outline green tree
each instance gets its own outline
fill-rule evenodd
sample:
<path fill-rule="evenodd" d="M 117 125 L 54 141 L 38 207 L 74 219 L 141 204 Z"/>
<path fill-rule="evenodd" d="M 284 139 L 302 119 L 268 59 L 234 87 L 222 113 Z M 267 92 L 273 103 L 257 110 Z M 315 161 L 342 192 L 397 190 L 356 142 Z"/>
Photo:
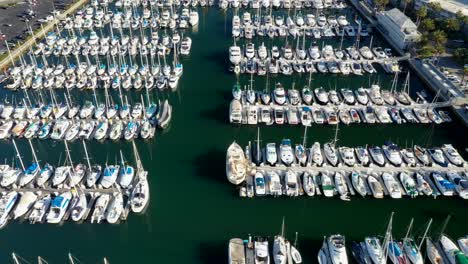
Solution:
<path fill-rule="evenodd" d="M 420 57 L 423 58 L 428 58 L 433 57 L 436 52 L 435 48 L 433 46 L 429 45 L 424 45 L 418 52 Z"/>
<path fill-rule="evenodd" d="M 433 19 L 429 18 L 426 18 L 421 21 L 420 26 L 423 31 L 433 31 L 435 28 L 435 24 Z"/>
<path fill-rule="evenodd" d="M 441 4 L 438 2 L 430 2 L 429 5 L 429 9 L 432 11 L 433 15 L 434 15 L 441 12 L 442 10 Z"/>
<path fill-rule="evenodd" d="M 427 7 L 425 6 L 423 6 L 416 11 L 417 19 L 416 24 L 419 25 L 421 19 L 425 18 L 427 15 Z"/>
<path fill-rule="evenodd" d="M 465 16 L 461 10 L 460 10 L 456 13 L 456 17 L 460 24 L 461 28 L 463 28 L 467 23 L 468 25 L 468 16 Z"/>
<path fill-rule="evenodd" d="M 440 45 L 445 46 L 445 45 L 447 41 L 447 37 L 446 33 L 442 30 L 437 30 L 432 33 L 432 39 L 436 45 Z"/>
<path fill-rule="evenodd" d="M 404 4 L 403 13 L 405 13 L 408 6 L 410 4 L 414 1 L 412 0 L 402 0 L 403 4 Z"/>
<path fill-rule="evenodd" d="M 468 49 L 464 48 L 459 48 L 455 49 L 453 54 L 455 61 L 462 65 L 468 64 Z"/>
<path fill-rule="evenodd" d="M 460 23 L 457 18 L 450 18 L 445 21 L 445 29 L 450 32 L 455 32 L 460 30 Z"/>
<path fill-rule="evenodd" d="M 389 1 L 390 0 L 374 0 L 374 2 L 376 5 L 378 10 L 381 11 L 385 10 L 385 7 L 388 5 Z"/>

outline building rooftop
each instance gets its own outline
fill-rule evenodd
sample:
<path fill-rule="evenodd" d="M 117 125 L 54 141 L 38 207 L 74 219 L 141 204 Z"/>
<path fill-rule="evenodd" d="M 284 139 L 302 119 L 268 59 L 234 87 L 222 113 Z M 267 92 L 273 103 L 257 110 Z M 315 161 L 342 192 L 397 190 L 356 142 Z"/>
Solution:
<path fill-rule="evenodd" d="M 409 18 L 397 8 L 394 8 L 392 9 L 383 13 L 388 17 L 399 27 L 403 29 L 412 28 L 416 29 L 417 27 L 410 18 Z"/>

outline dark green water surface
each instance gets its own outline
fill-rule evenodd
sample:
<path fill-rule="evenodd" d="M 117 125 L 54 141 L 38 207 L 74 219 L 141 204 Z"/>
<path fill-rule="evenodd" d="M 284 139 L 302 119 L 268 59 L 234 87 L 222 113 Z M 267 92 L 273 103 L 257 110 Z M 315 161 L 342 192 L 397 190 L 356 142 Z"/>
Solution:
<path fill-rule="evenodd" d="M 11 222 L 0 233 L 0 263 L 10 263 L 10 253 L 14 252 L 31 261 L 40 255 L 51 263 L 66 263 L 66 255 L 70 251 L 84 263 L 98 263 L 105 255 L 112 264 L 133 263 L 227 263 L 227 241 L 233 237 L 247 238 L 248 234 L 272 236 L 280 232 L 281 218 L 285 216 L 287 237 L 294 240 L 294 233 L 299 231 L 299 247 L 306 263 L 315 263 L 323 236 L 339 232 L 347 236 L 348 241 L 362 239 L 367 235 L 377 234 L 382 235 L 391 211 L 397 212 L 394 219 L 394 237 L 403 237 L 411 217 L 415 218 L 414 232 L 422 233 L 424 224 L 432 217 L 435 222 L 431 230 L 434 235 L 440 229 L 444 218 L 451 213 L 452 218 L 445 232 L 454 238 L 467 234 L 468 203 L 457 198 L 435 200 L 427 198 L 393 200 L 355 199 L 350 202 L 344 202 L 338 199 L 312 198 L 258 198 L 251 200 L 239 198 L 236 188 L 227 181 L 225 174 L 225 149 L 234 139 L 243 145 L 256 137 L 256 127 L 234 127 L 228 123 L 228 109 L 231 98 L 231 87 L 236 81 L 235 76 L 227 72 L 228 48 L 231 43 L 230 18 L 217 9 L 201 10 L 198 31 L 191 34 L 193 45 L 190 57 L 183 60 L 184 74 L 180 82 L 179 91 L 169 96 L 173 107 L 172 123 L 168 130 L 158 134 L 152 142 L 136 141 L 145 167 L 149 172 L 151 200 L 145 216 L 130 215 L 127 221 L 118 226 L 66 223 L 62 226 L 48 225 L 32 225 L 25 223 Z M 457 122 L 437 126 L 427 125 L 357 125 L 340 127 L 339 144 L 351 146 L 370 144 L 380 144 L 390 139 L 402 145 L 413 143 L 428 145 L 454 144 L 460 151 L 468 146 L 468 130 Z M 132 162 L 131 144 L 92 141 L 87 144 L 93 162 L 105 163 L 115 160 L 121 148 Z M 278 142 L 283 138 L 290 138 L 295 142 L 302 140 L 303 127 L 263 127 L 261 131 L 263 143 Z M 369 83 L 369 78 L 325 76 L 316 74 L 312 85 L 358 88 Z M 33 140 L 34 145 L 42 162 L 48 161 L 54 164 L 63 159 L 64 145 L 59 142 Z M 314 125 L 308 132 L 308 143 L 327 141 L 334 137 L 334 128 Z M 73 159 L 77 162 L 84 159 L 83 147 L 79 142 L 70 143 Z M 0 145 L 2 159 L 11 160 L 14 152 L 10 142 L 2 141 Z M 18 140 L 25 161 L 31 161 L 30 148 L 24 140 Z M 371 81 L 380 81 L 384 87 L 390 87 L 391 76 L 383 75 L 371 77 Z M 281 78 L 287 86 L 293 79 L 302 86 L 307 76 Z M 413 77 L 412 89 L 421 89 L 422 83 Z M 256 85 L 263 89 L 265 80 L 257 78 Z M 241 81 L 246 84 L 249 77 L 245 75 Z"/>

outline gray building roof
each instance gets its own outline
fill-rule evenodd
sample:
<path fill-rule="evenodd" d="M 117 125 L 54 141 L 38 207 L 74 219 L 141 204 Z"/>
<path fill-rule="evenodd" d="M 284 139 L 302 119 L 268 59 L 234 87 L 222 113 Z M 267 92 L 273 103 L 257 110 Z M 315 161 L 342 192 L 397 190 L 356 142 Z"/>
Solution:
<path fill-rule="evenodd" d="M 398 9 L 397 8 L 393 8 L 393 9 L 384 12 L 387 17 L 395 23 L 398 27 L 403 29 L 408 28 L 417 28 L 417 26 L 413 23 L 411 19 L 410 19 L 403 13 Z"/>

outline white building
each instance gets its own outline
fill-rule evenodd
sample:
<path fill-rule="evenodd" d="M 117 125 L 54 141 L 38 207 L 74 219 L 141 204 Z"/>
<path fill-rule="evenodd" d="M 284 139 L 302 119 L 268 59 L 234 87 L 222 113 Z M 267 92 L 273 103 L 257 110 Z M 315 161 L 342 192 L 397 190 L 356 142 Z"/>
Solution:
<path fill-rule="evenodd" d="M 401 50 L 405 50 L 410 44 L 420 41 L 421 35 L 417 30 L 417 26 L 404 14 L 399 10 L 399 9 L 395 8 L 388 11 L 378 12 L 376 15 L 378 22 L 379 26 L 388 40 Z"/>

